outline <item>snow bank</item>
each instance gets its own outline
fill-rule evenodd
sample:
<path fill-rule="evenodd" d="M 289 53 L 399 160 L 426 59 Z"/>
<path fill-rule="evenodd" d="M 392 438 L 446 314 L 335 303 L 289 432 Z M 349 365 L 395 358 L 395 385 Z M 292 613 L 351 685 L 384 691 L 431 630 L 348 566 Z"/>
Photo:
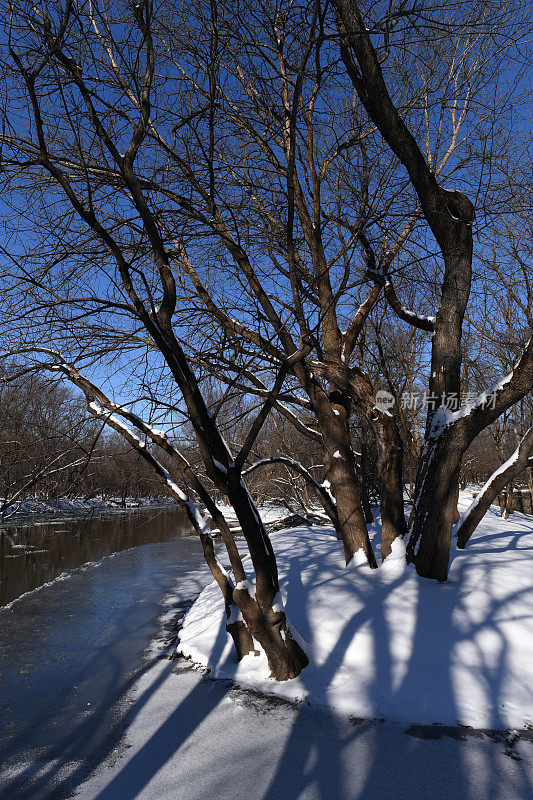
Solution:
<path fill-rule="evenodd" d="M 269 503 L 260 507 L 259 509 L 262 521 L 266 524 L 276 522 L 290 514 L 290 512 L 287 507 L 279 505 L 273 503 Z M 231 506 L 220 505 L 219 507 L 230 526 L 237 526 L 239 525 L 237 517 L 234 510 Z"/>
<path fill-rule="evenodd" d="M 117 511 L 123 511 L 127 509 L 140 509 L 170 505 L 174 502 L 168 497 L 134 498 L 126 498 L 124 506 L 119 498 L 111 498 L 104 500 L 99 498 L 81 499 L 60 498 L 56 500 L 48 500 L 40 498 L 29 497 L 14 503 L 7 508 L 2 517 L 2 522 L 13 521 L 19 523 L 22 518 L 26 517 L 30 519 L 34 517 L 59 517 L 89 513 L 103 513 Z"/>
<path fill-rule="evenodd" d="M 379 718 L 418 724 L 460 724 L 501 730 L 528 726 L 533 716 L 533 519 L 519 513 L 504 521 L 492 509 L 485 517 L 466 551 L 454 551 L 449 580 L 445 585 L 419 578 L 412 567 L 405 566 L 403 542 L 396 542 L 391 555 L 377 571 L 358 561 L 344 568 L 342 550 L 331 529 L 301 527 L 272 534 L 272 540 L 278 561 L 282 594 L 290 624 L 304 646 L 311 663 L 298 678 L 281 684 L 270 679 L 265 656 L 249 656 L 237 664 L 225 627 L 223 603 L 216 583 L 204 589 L 184 620 L 178 651 L 211 670 L 214 676 L 230 678 L 244 686 L 254 687 L 287 699 L 305 701 L 356 717 Z M 253 579 L 251 564 L 246 562 L 249 577 Z M 378 537 L 379 522 L 371 534 Z"/>

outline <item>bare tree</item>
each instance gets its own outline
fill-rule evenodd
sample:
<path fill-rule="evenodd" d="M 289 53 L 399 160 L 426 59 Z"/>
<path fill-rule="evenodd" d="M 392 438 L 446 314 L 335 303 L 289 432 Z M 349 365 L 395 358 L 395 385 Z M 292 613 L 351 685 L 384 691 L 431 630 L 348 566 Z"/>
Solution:
<path fill-rule="evenodd" d="M 462 352 L 461 345 L 464 317 L 471 291 L 472 273 L 474 204 L 463 192 L 444 190 L 438 181 L 433 164 L 401 116 L 388 88 L 375 41 L 386 41 L 386 49 L 391 47 L 390 35 L 397 20 L 404 19 L 410 25 L 414 23 L 438 27 L 438 11 L 401 3 L 387 15 L 388 25 L 376 30 L 366 24 L 363 10 L 358 4 L 344 0 L 334 0 L 341 43 L 341 54 L 356 91 L 368 115 L 403 166 L 418 197 L 424 219 L 436 242 L 443 262 L 443 270 L 437 312 L 434 319 L 403 311 L 388 277 L 384 276 L 387 298 L 394 310 L 408 322 L 432 333 L 431 350 L 431 371 L 428 385 L 431 396 L 444 399 L 438 406 L 429 409 L 415 492 L 415 503 L 408 544 L 408 556 L 421 575 L 444 580 L 447 575 L 452 528 L 455 520 L 457 489 L 462 457 L 469 445 L 479 433 L 530 391 L 533 383 L 533 338 L 529 339 L 509 374 L 489 391 L 494 395 L 494 402 L 487 404 L 487 394 L 481 394 L 466 410 L 452 411 L 446 405 L 448 397 L 460 397 Z M 449 25 L 469 33 L 471 44 L 476 29 L 485 29 L 492 15 L 476 3 L 466 7 L 458 19 L 453 8 Z M 485 34 L 489 41 L 509 34 L 510 9 L 505 8 L 499 25 Z M 484 39 L 479 58 L 487 59 Z M 463 108 L 467 108 L 470 98 L 466 95 Z"/>
<path fill-rule="evenodd" d="M 67 1 L 64 7 L 43 5 L 13 9 L 6 29 L 6 54 L 3 64 L 6 93 L 11 95 L 5 115 L 4 165 L 28 177 L 27 191 L 45 192 L 62 235 L 78 243 L 72 255 L 44 253 L 45 270 L 21 268 L 27 289 L 25 299 L 36 310 L 45 297 L 40 331 L 86 359 L 85 363 L 105 368 L 106 348 L 121 342 L 156 352 L 185 405 L 206 472 L 233 507 L 243 531 L 255 571 L 255 588 L 249 584 L 229 527 L 211 496 L 168 437 L 113 400 L 78 370 L 74 359 L 30 340 L 17 354 L 41 354 L 44 360 L 34 366 L 61 375 L 84 393 L 91 413 L 115 430 L 143 455 L 183 507 L 202 540 L 206 559 L 225 596 L 229 629 L 240 656 L 253 650 L 252 635 L 266 652 L 273 677 L 281 680 L 296 676 L 308 660 L 291 634 L 281 601 L 275 556 L 267 533 L 242 477 L 244 463 L 288 371 L 305 353 L 305 343 L 280 365 L 271 398 L 264 402 L 240 451 L 234 455 L 226 445 L 172 324 L 179 297 L 159 213 L 153 205 L 150 187 L 141 172 L 139 152 L 151 129 L 152 94 L 159 79 L 156 73 L 151 4 L 145 1 L 123 15 L 121 60 L 133 78 L 125 90 L 91 48 L 97 39 L 91 14 Z M 235 583 L 223 571 L 214 555 L 209 527 L 188 495 L 181 491 L 136 431 L 170 455 L 190 489 L 200 498 L 221 532 L 234 573 Z M 14 123 L 13 89 L 20 103 L 24 102 L 23 118 Z M 90 258 L 95 258 L 90 276 L 83 272 Z M 75 280 L 81 274 L 85 294 Z M 89 327 L 75 324 L 91 318 Z"/>
<path fill-rule="evenodd" d="M 462 194 L 442 188 L 445 183 L 464 176 L 463 152 L 477 165 L 468 182 L 482 181 L 486 197 L 497 189 L 494 181 L 484 182 L 483 170 L 494 154 L 473 155 L 480 129 L 484 140 L 504 124 L 509 102 L 494 86 L 493 107 L 485 108 L 487 76 L 495 80 L 505 52 L 512 48 L 522 20 L 512 20 L 508 9 L 492 8 L 489 15 L 475 2 L 470 18 L 454 7 L 444 24 L 437 23 L 438 9 L 428 8 L 428 17 L 403 3 L 356 29 L 365 33 L 353 60 L 351 37 L 341 29 L 341 53 L 360 102 L 335 108 L 335 122 L 328 115 L 343 83 L 328 41 L 329 9 L 312 3 L 296 12 L 254 4 L 249 20 L 236 27 L 234 15 L 222 4 L 197 4 L 193 13 L 178 11 L 161 36 L 191 95 L 206 102 L 199 114 L 176 125 L 171 143 L 154 124 L 154 138 L 185 180 L 190 191 L 186 203 L 173 186 L 164 191 L 182 213 L 189 240 L 169 222 L 167 230 L 200 302 L 241 358 L 226 354 L 220 346 L 199 360 L 221 378 L 250 393 L 266 391 L 255 373 L 269 361 L 274 366 L 295 349 L 293 330 L 314 342 L 312 354 L 294 370 L 294 392 L 283 396 L 297 408 L 304 390 L 324 447 L 325 480 L 334 497 L 347 561 L 362 546 L 372 566 L 375 562 L 365 529 L 354 459 L 350 452 L 347 419 L 353 404 L 371 427 L 378 446 L 384 556 L 395 537 L 404 532 L 401 436 L 394 418 L 376 406 L 375 384 L 356 356 L 362 330 L 382 291 L 401 322 L 433 335 L 428 396 L 436 398 L 428 416 L 416 498 L 424 485 L 439 486 L 442 496 L 416 500 L 410 554 L 422 573 L 445 579 L 452 525 L 457 517 L 457 483 L 453 472 L 424 480 L 427 464 L 453 464 L 447 455 L 437 457 L 431 436 L 433 411 L 440 420 L 442 398 L 460 397 L 461 333 L 471 283 L 473 206 Z M 442 289 L 441 314 L 412 313 L 398 298 L 391 276 L 399 260 L 402 276 L 421 277 Z M 207 269 L 201 272 L 188 253 L 198 252 L 198 239 L 214 249 L 224 268 L 242 289 L 239 297 L 214 285 Z M 380 62 L 393 70 L 395 95 L 401 99 L 402 119 L 384 84 Z M 357 285 L 361 291 L 358 308 L 348 316 L 347 301 Z M 465 448 L 490 421 L 488 416 L 464 437 Z M 436 238 L 437 250 L 425 241 L 424 223 Z M 433 530 L 421 551 L 418 542 L 423 527 Z M 417 128 L 420 144 L 409 133 L 404 118 Z M 529 389 L 527 368 L 518 393 Z M 252 329 L 248 321 L 254 308 L 259 324 Z M 410 26 L 414 19 L 418 26 L 414 45 Z M 435 263 L 440 249 L 445 272 Z M 430 507 L 436 522 L 427 525 Z M 412 455 L 422 447 L 411 442 Z M 380 52 L 372 47 L 371 30 Z M 205 36 L 189 36 L 201 28 Z M 268 286 L 274 274 L 275 293 Z M 458 476 L 462 453 L 454 468 Z"/>
<path fill-rule="evenodd" d="M 421 575 L 445 579 L 462 457 L 474 438 L 532 388 L 532 344 L 528 344 L 508 378 L 495 388 L 493 408 L 482 392 L 465 410 L 454 412 L 439 400 L 461 395 L 462 331 L 471 288 L 474 207 L 465 194 L 447 189 L 455 180 L 481 186 L 487 198 L 497 195 L 496 167 L 487 178 L 476 142 L 489 146 L 495 118 L 504 132 L 506 104 L 498 98 L 482 111 L 493 75 L 513 45 L 507 7 L 485 17 L 475 3 L 473 21 L 455 6 L 445 23 L 436 23 L 437 10 L 400 3 L 361 9 L 352 3 L 293 5 L 246 4 L 246 14 L 223 2 L 171 5 L 155 16 L 150 1 L 126 7 L 75 6 L 25 4 L 9 11 L 2 62 L 4 93 L 2 146 L 5 189 L 29 233 L 8 238 L 6 293 L 17 301 L 8 314 L 29 354 L 46 341 L 59 352 L 39 363 L 80 387 L 91 412 L 131 443 L 190 512 L 191 521 L 204 538 L 206 556 L 225 593 L 230 620 L 236 603 L 254 637 L 264 645 L 278 678 L 296 674 L 305 661 L 277 607 L 278 580 L 273 550 L 241 476 L 252 460 L 258 436 L 273 409 L 322 450 L 320 477 L 297 458 L 283 462 L 315 492 L 342 539 L 347 563 L 361 548 L 371 566 L 377 566 L 368 535 L 349 423 L 353 408 L 375 436 L 383 529 L 382 555 L 404 531 L 402 430 L 418 466 L 408 552 Z M 379 305 L 386 297 L 392 334 L 413 327 L 431 348 L 427 394 L 438 399 L 428 414 L 424 438 L 415 430 L 420 417 L 386 413 L 376 401 L 377 388 L 403 389 L 402 376 L 394 373 L 395 349 L 387 345 Z M 137 402 L 186 421 L 194 433 L 203 473 L 236 510 L 256 569 L 257 589 L 254 599 L 210 486 L 165 432 L 162 436 L 134 405 L 114 400 L 113 384 L 99 379 L 127 366 L 128 380 L 142 387 Z M 169 457 L 191 492 L 204 503 L 224 535 L 237 583 L 233 588 L 217 568 L 205 525 L 139 432 Z M 216 419 L 224 397 L 211 408 L 199 378 L 206 369 L 221 395 L 236 392 L 259 403 L 235 443 L 227 444 Z M 362 342 L 370 320 L 375 334 L 369 348 Z M 415 314 L 398 298 L 410 290 Z M 432 291 L 438 294 L 436 315 L 431 314 Z M 406 381 L 416 382 L 411 363 Z"/>

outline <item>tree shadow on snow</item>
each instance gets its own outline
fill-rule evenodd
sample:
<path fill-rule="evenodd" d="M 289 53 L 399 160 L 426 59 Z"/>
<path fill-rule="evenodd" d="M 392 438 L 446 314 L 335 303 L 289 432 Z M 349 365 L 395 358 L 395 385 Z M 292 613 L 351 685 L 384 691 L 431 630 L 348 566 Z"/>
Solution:
<path fill-rule="evenodd" d="M 205 677 L 193 680 L 191 689 L 93 800 L 134 800 L 170 761 L 176 777 L 176 797 L 205 798 L 216 791 L 218 796 L 256 800 L 460 800 L 514 800 L 532 795 L 533 782 L 524 762 L 514 759 L 504 740 L 495 741 L 482 732 L 461 728 L 459 690 L 454 674 L 458 645 L 468 642 L 478 667 L 468 677 L 485 692 L 494 730 L 505 728 L 502 701 L 508 655 L 506 636 L 500 628 L 507 615 L 507 604 L 520 599 L 527 589 L 518 587 L 501 597 L 490 567 L 483 573 L 486 591 L 485 606 L 474 613 L 468 604 L 468 550 L 456 556 L 448 585 L 417 579 L 416 588 L 410 649 L 400 670 L 395 652 L 395 630 L 391 628 L 387 605 L 400 599 L 405 576 L 394 577 L 376 593 L 376 579 L 352 568 L 341 574 L 360 601 L 321 664 L 309 666 L 298 678 L 307 690 L 323 687 L 323 708 L 309 708 L 304 701 L 295 707 L 263 697 L 250 707 L 244 690 L 232 689 L 228 681 L 214 681 Z M 134 700 L 128 713 L 108 733 L 99 763 L 82 762 L 66 779 L 55 783 L 54 793 L 44 793 L 52 784 L 55 766 L 28 787 L 31 771 L 14 779 L 5 797 L 14 800 L 62 797 L 89 777 L 170 674 L 176 663 L 169 661 L 142 695 Z M 350 719 L 328 707 L 328 688 L 334 686 L 347 646 L 364 630 L 363 642 L 374 649 L 374 671 L 353 685 L 353 692 L 365 691 L 371 708 L 391 708 L 390 719 Z M 47 752 L 47 759 L 74 757 L 83 738 L 92 735 L 90 719 L 81 723 L 76 734 Z M 286 607 L 291 618 L 291 601 L 302 594 L 300 567 L 293 558 L 286 584 Z M 512 530 L 511 546 L 505 549 L 505 559 L 523 559 L 526 554 L 522 538 L 527 531 Z M 229 725 L 224 758 L 215 764 L 210 745 L 220 734 L 220 722 Z M 314 587 L 325 583 L 321 566 L 306 558 L 306 579 Z M 476 551 L 495 552 L 498 548 L 497 535 L 477 538 Z M 300 609 L 298 631 L 312 648 L 313 628 Z M 483 661 L 475 636 L 493 637 L 490 660 Z M 437 717 L 457 719 L 457 726 L 427 725 L 430 709 Z M 213 656 L 219 659 L 226 642 L 225 625 L 221 622 Z M 180 784 L 179 769 L 187 761 L 187 782 Z M 235 715 L 240 702 L 249 708 L 242 719 Z M 401 716 L 412 701 L 413 714 L 408 720 Z M 192 762 L 184 758 L 191 746 L 197 748 Z M 220 705 L 230 697 L 231 705 L 221 714 Z M 112 676 L 106 692 L 113 695 Z M 307 555 L 311 557 L 313 544 L 309 542 Z M 246 741 L 249 724 L 255 727 Z M 401 625 L 401 613 L 394 624 Z"/>
<path fill-rule="evenodd" d="M 334 679 L 346 647 L 365 624 L 370 627 L 375 657 L 373 679 L 364 687 L 373 708 L 383 708 L 382 695 L 388 695 L 387 706 L 393 710 L 396 698 L 400 710 L 408 697 L 416 701 L 412 723 L 416 723 L 416 707 L 457 719 L 456 726 L 399 724 L 383 719 L 352 719 L 350 724 L 338 714 L 311 712 L 302 704 L 272 779 L 260 799 L 296 798 L 381 800 L 385 798 L 441 800 L 495 800 L 499 798 L 525 798 L 533 795 L 533 779 L 526 765 L 506 746 L 505 735 L 490 737 L 491 731 L 472 731 L 462 727 L 453 670 L 459 643 L 471 641 L 480 666 L 472 679 L 484 690 L 491 714 L 493 733 L 507 727 L 502 716 L 502 689 L 506 678 L 507 640 L 499 628 L 509 602 L 520 599 L 528 589 L 517 589 L 500 599 L 491 582 L 497 579 L 487 570 L 487 601 L 481 616 L 468 609 L 468 595 L 457 592 L 468 569 L 468 550 L 456 557 L 449 585 L 418 578 L 414 628 L 410 655 L 401 675 L 393 674 L 392 635 L 385 613 L 385 604 L 405 578 L 394 579 L 380 594 L 381 602 L 364 603 L 345 624 L 335 645 L 323 664 L 303 671 L 300 678 L 307 689 L 318 684 L 328 688 Z M 529 529 L 512 531 L 511 547 L 505 547 L 506 559 L 525 554 L 521 539 Z M 362 601 L 369 597 L 374 584 L 362 574 L 349 574 Z M 289 616 L 291 589 L 299 596 L 301 579 L 294 561 L 287 582 L 287 605 Z M 483 661 L 474 636 L 494 637 L 491 661 Z M 478 538 L 475 549 L 493 552 L 498 546 L 496 535 Z M 309 640 L 312 630 L 308 620 L 303 619 L 301 635 Z M 309 578 L 311 583 L 323 582 L 318 565 Z M 431 602 L 436 592 L 440 602 Z M 354 693 L 363 687 L 354 685 Z M 438 628 L 438 638 L 431 634 Z M 434 648 L 428 652 L 428 641 Z"/>
<path fill-rule="evenodd" d="M 91 776 L 121 742 L 125 731 L 164 681 L 174 666 L 172 661 L 166 659 L 161 673 L 131 705 L 129 693 L 153 664 L 153 659 L 144 659 L 136 669 L 124 676 L 124 666 L 119 653 L 114 652 L 114 642 L 124 642 L 130 635 L 137 643 L 139 630 L 139 616 L 136 604 L 128 604 L 117 615 L 112 617 L 106 629 L 107 639 L 111 644 L 92 649 L 89 656 L 77 664 L 68 690 L 54 689 L 56 693 L 52 698 L 54 714 L 40 715 L 37 708 L 31 728 L 25 727 L 17 734 L 9 738 L 5 747 L 0 748 L 0 761 L 14 766 L 14 775 L 0 775 L 0 797 L 4 800 L 57 800 L 70 795 L 77 787 Z M 91 679 L 96 685 L 99 700 L 84 714 L 80 714 L 76 694 L 78 687 Z M 151 587 L 155 595 L 163 596 L 168 590 L 167 581 L 162 581 L 158 591 L 159 580 L 154 573 Z M 22 768 L 16 767 L 17 761 L 22 763 Z M 40 693 L 45 694 L 47 690 L 44 686 Z M 63 720 L 66 724 L 62 731 Z"/>

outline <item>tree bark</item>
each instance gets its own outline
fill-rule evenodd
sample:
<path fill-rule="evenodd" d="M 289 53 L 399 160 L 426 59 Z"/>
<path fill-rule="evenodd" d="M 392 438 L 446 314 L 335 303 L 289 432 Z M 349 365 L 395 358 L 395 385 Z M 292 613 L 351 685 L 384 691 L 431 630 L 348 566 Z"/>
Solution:
<path fill-rule="evenodd" d="M 346 447 L 343 442 L 338 441 L 338 446 L 334 452 L 327 454 L 329 463 L 326 473 L 336 502 L 341 538 L 343 543 L 346 565 L 350 562 L 357 551 L 363 550 L 371 567 L 376 567 L 377 563 L 370 543 L 360 496 L 357 477 L 351 449 Z"/>
<path fill-rule="evenodd" d="M 237 610 L 233 595 L 234 588 L 226 572 L 220 564 L 216 556 L 211 536 L 202 532 L 200 536 L 205 561 L 209 568 L 223 595 L 226 608 L 226 629 L 234 643 L 238 659 L 239 661 L 246 655 L 254 651 L 253 639 L 250 632 Z"/>
<path fill-rule="evenodd" d="M 336 389 L 315 409 L 323 433 L 325 462 L 325 474 L 336 502 L 340 536 L 343 543 L 346 565 L 350 562 L 356 552 L 362 549 L 366 556 L 369 564 L 373 568 L 378 567 L 369 538 L 360 496 L 354 456 L 348 423 L 348 410 L 350 406 L 350 398 Z"/>
<path fill-rule="evenodd" d="M 249 631 L 262 647 L 267 657 L 272 677 L 277 680 L 286 680 L 296 677 L 308 663 L 308 658 L 292 635 L 283 607 L 280 600 L 277 567 L 273 549 L 267 532 L 246 488 L 238 475 L 235 481 L 229 475 L 227 491 L 229 499 L 238 519 L 247 542 L 256 575 L 255 598 L 250 592 L 246 584 L 238 583 L 233 592 L 233 598 L 239 607 Z"/>
<path fill-rule="evenodd" d="M 416 484 L 414 504 L 411 517 L 409 541 L 407 547 L 407 559 L 409 563 L 414 563 L 418 574 L 424 577 L 434 578 L 441 582 L 447 579 L 452 532 L 457 511 L 456 492 L 463 453 L 468 445 L 460 442 L 450 433 L 444 433 L 435 439 L 426 441 L 424 445 Z"/>
<path fill-rule="evenodd" d="M 460 512 L 459 511 L 458 506 L 460 487 L 459 482 L 458 482 L 456 487 L 454 504 L 455 508 L 454 519 L 454 524 L 458 522 L 461 516 Z"/>
<path fill-rule="evenodd" d="M 504 511 L 503 518 L 506 519 L 513 513 L 515 509 L 514 490 L 514 486 L 512 482 L 509 482 L 506 487 L 506 493 L 505 506 Z"/>
<path fill-rule="evenodd" d="M 367 525 L 373 523 L 374 518 L 370 502 L 369 495 L 365 478 L 365 472 L 362 466 L 356 473 L 356 478 L 364 516 L 364 520 Z"/>
<path fill-rule="evenodd" d="M 378 452 L 378 470 L 382 527 L 382 559 L 390 554 L 393 539 L 405 535 L 407 529 L 404 512 L 403 491 L 403 447 L 395 418 L 375 408 L 375 391 L 367 375 L 357 368 L 350 368 L 343 364 L 335 364 L 330 362 L 326 365 L 313 363 L 313 368 L 318 372 L 328 376 L 337 391 L 331 394 L 346 395 L 346 400 L 343 405 L 335 406 L 340 417 L 340 408 L 352 401 L 368 422 L 373 432 Z"/>
<path fill-rule="evenodd" d="M 374 432 L 378 449 L 378 469 L 380 488 L 380 505 L 382 525 L 381 554 L 382 561 L 390 554 L 394 540 L 399 536 L 403 537 L 407 530 L 404 510 L 403 491 L 403 447 L 397 426 L 393 418 L 381 413 L 373 425 Z"/>

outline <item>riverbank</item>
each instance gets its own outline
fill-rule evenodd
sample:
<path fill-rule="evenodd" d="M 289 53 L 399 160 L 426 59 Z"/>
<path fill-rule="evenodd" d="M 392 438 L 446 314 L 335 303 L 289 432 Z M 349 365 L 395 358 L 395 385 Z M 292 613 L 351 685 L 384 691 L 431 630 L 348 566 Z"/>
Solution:
<path fill-rule="evenodd" d="M 505 521 L 491 508 L 466 550 L 454 550 L 448 581 L 444 584 L 420 578 L 405 562 L 403 541 L 397 540 L 392 553 L 378 570 L 371 570 L 364 559 L 345 568 L 342 551 L 331 528 L 299 527 L 273 533 L 272 540 L 279 566 L 281 591 L 292 630 L 310 659 L 309 665 L 296 680 L 279 683 L 270 678 L 265 656 L 249 656 L 237 664 L 230 641 L 224 636 L 224 606 L 215 583 L 205 589 L 187 615 L 180 635 L 179 652 L 210 670 L 212 674 L 293 702 L 306 702 L 350 716 L 368 719 L 384 717 L 401 723 L 459 725 L 498 730 L 527 729 L 533 720 L 533 517 L 517 513 Z M 375 550 L 379 553 L 379 521 L 370 527 Z M 245 562 L 250 581 L 254 579 L 250 559 Z"/>
<path fill-rule="evenodd" d="M 167 541 L 136 546 L 69 571 L 64 576 L 0 609 L 0 800 L 56 800 L 67 797 L 122 745 L 122 738 L 136 715 L 129 716 L 134 690 L 140 677 L 158 662 L 157 655 L 143 656 L 148 649 L 164 643 L 170 632 L 160 627 L 161 599 L 173 587 L 173 616 L 179 612 L 176 599 L 178 579 L 185 607 L 209 580 L 209 574 L 203 563 L 201 546 L 196 537 L 181 535 Z"/>
<path fill-rule="evenodd" d="M 81 518 L 95 518 L 107 515 L 123 514 L 129 511 L 141 511 L 166 507 L 179 508 L 176 502 L 170 498 L 161 497 L 151 498 L 127 498 L 124 504 L 120 499 L 110 498 L 105 500 L 94 498 L 85 500 L 63 498 L 52 500 L 47 500 L 39 498 L 27 498 L 14 504 L 8 508 L 0 518 L 0 530 L 8 528 L 22 526 Z"/>
<path fill-rule="evenodd" d="M 329 529 L 295 528 L 272 534 L 287 613 L 311 660 L 299 679 L 278 685 L 271 680 L 263 657 L 249 658 L 237 665 L 225 631 L 223 609 L 211 584 L 203 590 L 182 622 L 178 650 L 189 655 L 172 661 L 156 660 L 136 685 L 132 708 L 134 712 L 120 751 L 78 789 L 77 800 L 206 800 L 211 797 L 230 797 L 234 800 L 447 800 L 529 800 L 533 791 L 533 736 L 527 720 L 531 710 L 531 597 L 533 520 L 517 514 L 505 522 L 490 513 L 468 551 L 454 554 L 449 586 L 421 580 L 402 564 L 398 550 L 379 578 L 361 563 L 345 570 L 336 540 Z M 166 624 L 171 631 L 179 590 L 167 598 Z"/>
<path fill-rule="evenodd" d="M 87 569 L 105 557 L 110 557 L 119 552 L 147 544 L 169 541 L 179 536 L 195 535 L 184 512 L 174 504 L 166 504 L 161 506 L 151 505 L 139 510 L 134 508 L 105 514 L 69 516 L 6 528 L 0 539 L 0 608 L 17 602 L 28 593 L 35 591 L 57 580 L 68 580 L 76 569 Z"/>
<path fill-rule="evenodd" d="M 206 800 L 212 796 L 244 800 L 494 800 L 528 800 L 533 794 L 533 743 L 528 721 L 531 705 L 531 657 L 533 519 L 516 514 L 505 522 L 490 511 L 467 551 L 454 553 L 449 585 L 440 585 L 417 578 L 396 553 L 385 570 L 371 572 L 361 564 L 345 569 L 331 529 L 298 527 L 272 534 L 288 616 L 312 661 L 299 679 L 279 685 L 270 680 L 262 657 L 238 665 L 228 644 L 223 610 L 211 585 L 198 592 L 210 580 L 205 568 L 186 577 L 166 596 L 160 631 L 128 685 L 127 706 L 119 710 L 108 747 L 92 760 L 85 759 L 83 723 L 75 738 L 10 767 L 3 777 L 9 793 L 0 794 L 3 800 L 67 800 Z M 196 658 L 170 658 L 179 633 L 181 650 Z M 37 794 L 51 776 L 55 782 L 48 794 Z M 207 622 L 199 612 L 207 603 L 214 617 Z M 197 599 L 182 623 L 183 613 L 196 593 Z M 127 616 L 136 625 L 137 612 L 134 604 Z M 379 538 L 379 524 L 371 529 L 376 545 Z M 121 670 L 109 659 L 116 679 Z M 484 716 L 480 697 L 488 703 Z"/>

